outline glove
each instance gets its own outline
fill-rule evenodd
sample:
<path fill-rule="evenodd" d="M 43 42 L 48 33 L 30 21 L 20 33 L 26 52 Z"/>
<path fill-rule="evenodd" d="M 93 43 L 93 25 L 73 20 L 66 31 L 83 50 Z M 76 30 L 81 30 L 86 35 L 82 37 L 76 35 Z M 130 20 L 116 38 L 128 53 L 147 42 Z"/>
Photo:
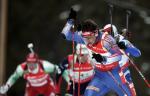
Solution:
<path fill-rule="evenodd" d="M 126 47 L 124 42 L 119 42 L 117 43 L 119 48 L 122 49 L 127 49 L 127 47 Z"/>
<path fill-rule="evenodd" d="M 68 81 L 70 82 L 66 82 L 68 83 L 67 88 L 67 90 L 70 90 L 71 84 L 73 84 L 73 81 Z"/>
<path fill-rule="evenodd" d="M 126 29 L 122 29 L 122 34 L 121 35 L 125 36 L 123 37 L 131 38 L 132 35 L 131 32 L 130 32 Z"/>
<path fill-rule="evenodd" d="M 95 53 L 91 55 L 93 55 L 92 59 L 93 57 L 97 62 L 101 62 L 106 60 L 104 57 L 99 54 L 95 54 Z"/>
<path fill-rule="evenodd" d="M 58 67 L 60 66 L 55 65 L 55 69 L 57 73 L 57 74 L 61 74 L 62 73 L 60 68 Z"/>
<path fill-rule="evenodd" d="M 69 80 L 68 84 L 70 87 L 73 82 L 71 81 L 70 81 Z"/>
<path fill-rule="evenodd" d="M 67 20 L 71 19 L 75 20 L 77 15 L 77 12 L 72 8 L 71 7 L 69 15 L 67 19 Z"/>
<path fill-rule="evenodd" d="M 82 25 L 81 24 L 77 24 L 77 31 L 81 31 L 82 27 Z"/>
<path fill-rule="evenodd" d="M 1 86 L 0 89 L 0 93 L 2 94 L 6 94 L 7 90 L 8 92 L 9 87 L 10 86 L 6 84 L 6 85 Z"/>

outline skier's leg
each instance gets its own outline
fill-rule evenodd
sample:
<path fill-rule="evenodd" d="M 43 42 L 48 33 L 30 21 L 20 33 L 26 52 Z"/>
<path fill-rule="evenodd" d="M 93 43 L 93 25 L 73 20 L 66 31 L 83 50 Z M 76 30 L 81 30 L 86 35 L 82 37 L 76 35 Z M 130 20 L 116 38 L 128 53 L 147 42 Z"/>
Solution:
<path fill-rule="evenodd" d="M 136 96 L 136 92 L 135 89 L 131 76 L 130 70 L 127 68 L 125 70 L 124 68 L 124 73 L 127 83 L 127 84 L 130 89 L 132 96 Z"/>
<path fill-rule="evenodd" d="M 103 96 L 108 92 L 111 90 L 103 83 L 105 82 L 102 82 L 99 78 L 95 76 L 93 79 L 86 88 L 84 95 L 85 96 Z"/>

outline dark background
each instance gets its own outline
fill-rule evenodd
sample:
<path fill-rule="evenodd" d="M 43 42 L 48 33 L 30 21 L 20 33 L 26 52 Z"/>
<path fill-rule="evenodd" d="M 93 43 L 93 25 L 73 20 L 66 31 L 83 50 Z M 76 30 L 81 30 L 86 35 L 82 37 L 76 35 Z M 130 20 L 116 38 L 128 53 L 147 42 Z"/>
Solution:
<path fill-rule="evenodd" d="M 108 9 L 108 3 L 106 2 L 110 2 L 114 4 L 113 15 L 113 24 L 115 24 L 119 30 L 126 27 L 126 9 L 131 10 L 131 14 L 129 22 L 129 29 L 132 33 L 132 37 L 131 42 L 141 50 L 142 56 L 138 58 L 134 58 L 137 65 L 141 70 L 145 76 L 149 81 L 150 77 L 150 60 L 149 56 L 150 52 L 150 44 L 148 43 L 150 40 L 150 36 L 149 32 L 150 28 L 150 4 L 148 0 L 77 0 L 21 0 L 8 0 L 8 17 L 7 40 L 6 71 L 6 80 L 13 73 L 17 65 L 23 62 L 26 56 L 29 52 L 27 45 L 28 43 L 33 42 L 35 51 L 39 54 L 40 58 L 48 60 L 55 64 L 59 64 L 62 59 L 66 56 L 72 52 L 71 42 L 66 41 L 61 37 L 60 33 L 66 22 L 66 15 L 72 6 L 79 8 L 78 17 L 79 20 L 84 20 L 88 18 L 94 19 L 101 29 L 105 24 L 110 23 L 110 18 Z M 138 96 L 150 96 L 150 91 L 135 69 L 131 65 L 130 69 Z M 8 96 L 23 96 L 24 91 L 25 87 L 25 82 L 21 77 L 8 92 Z"/>

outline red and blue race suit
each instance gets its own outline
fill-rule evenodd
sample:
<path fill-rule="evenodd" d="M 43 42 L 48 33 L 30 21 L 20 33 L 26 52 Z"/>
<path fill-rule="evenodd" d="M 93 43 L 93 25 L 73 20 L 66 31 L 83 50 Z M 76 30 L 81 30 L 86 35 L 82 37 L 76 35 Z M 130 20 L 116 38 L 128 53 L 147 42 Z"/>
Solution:
<path fill-rule="evenodd" d="M 121 59 L 121 55 L 122 55 L 119 49 L 116 44 L 114 39 L 109 35 L 105 33 L 99 32 L 98 37 L 97 35 L 96 42 L 93 44 L 88 44 L 80 34 L 81 33 L 77 32 L 72 33 L 70 30 L 73 24 L 71 20 L 69 20 L 63 30 L 62 33 L 65 37 L 68 40 L 72 40 L 76 42 L 77 43 L 79 43 L 86 44 L 87 48 L 91 50 L 94 54 L 93 56 L 95 61 L 95 73 L 94 77 L 91 81 L 87 87 L 85 92 L 84 95 L 87 96 L 103 96 L 110 92 L 114 91 L 114 92 L 120 96 L 132 96 L 132 95 L 129 88 L 128 88 L 126 84 L 123 84 L 119 75 L 120 68 L 119 63 L 119 62 Z M 99 62 L 99 58 L 102 57 L 103 59 L 103 60 Z M 72 35 L 74 35 L 74 38 L 72 39 Z"/>

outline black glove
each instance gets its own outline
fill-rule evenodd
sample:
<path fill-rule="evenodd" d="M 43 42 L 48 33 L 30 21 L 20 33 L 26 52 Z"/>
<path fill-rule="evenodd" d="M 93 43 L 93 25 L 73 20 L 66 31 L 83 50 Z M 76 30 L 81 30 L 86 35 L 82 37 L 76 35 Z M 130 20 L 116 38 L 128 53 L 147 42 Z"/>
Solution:
<path fill-rule="evenodd" d="M 93 55 L 92 59 L 93 57 L 97 62 L 101 62 L 106 60 L 104 57 L 99 54 L 95 54 L 95 53 L 91 55 Z"/>
<path fill-rule="evenodd" d="M 122 49 L 126 49 L 128 47 L 126 47 L 124 42 L 119 42 L 117 43 L 119 48 Z"/>
<path fill-rule="evenodd" d="M 82 25 L 81 24 L 77 24 L 77 31 L 81 31 L 82 27 Z"/>
<path fill-rule="evenodd" d="M 77 16 L 77 12 L 72 8 L 71 7 L 69 15 L 67 19 L 67 20 L 70 19 L 74 19 L 75 20 Z"/>

